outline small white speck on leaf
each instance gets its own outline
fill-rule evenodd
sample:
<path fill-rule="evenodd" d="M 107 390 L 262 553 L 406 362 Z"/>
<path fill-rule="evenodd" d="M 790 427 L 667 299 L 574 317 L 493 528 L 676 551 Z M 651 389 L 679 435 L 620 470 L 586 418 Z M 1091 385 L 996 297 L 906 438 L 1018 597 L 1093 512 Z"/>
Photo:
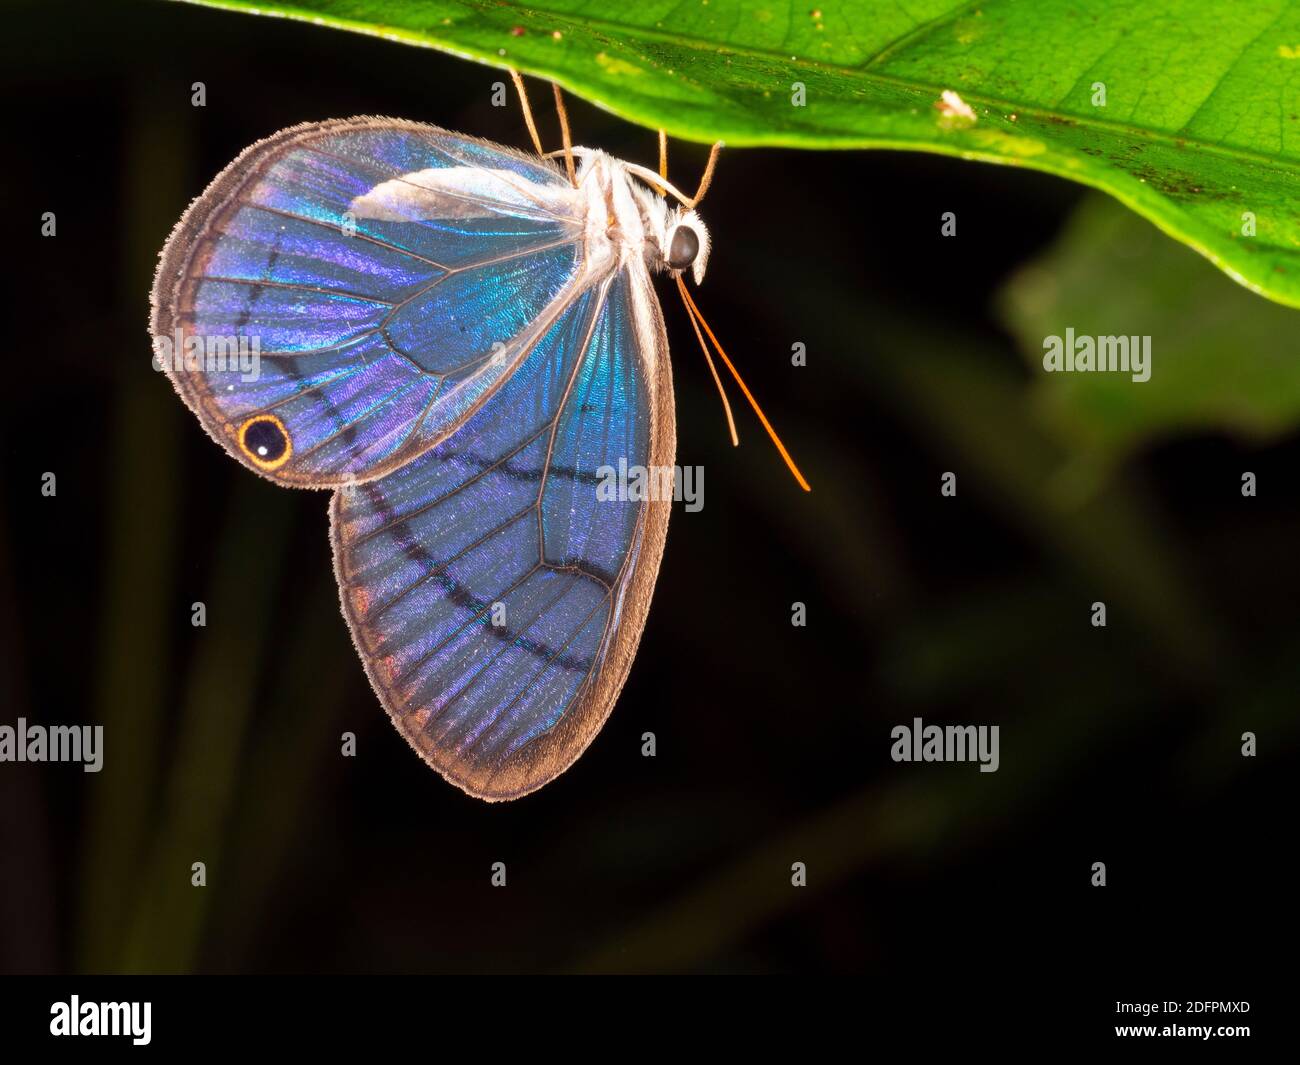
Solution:
<path fill-rule="evenodd" d="M 955 91 L 946 89 L 942 92 L 939 100 L 933 106 L 947 117 L 963 118 L 973 122 L 977 117 L 974 111 Z"/>

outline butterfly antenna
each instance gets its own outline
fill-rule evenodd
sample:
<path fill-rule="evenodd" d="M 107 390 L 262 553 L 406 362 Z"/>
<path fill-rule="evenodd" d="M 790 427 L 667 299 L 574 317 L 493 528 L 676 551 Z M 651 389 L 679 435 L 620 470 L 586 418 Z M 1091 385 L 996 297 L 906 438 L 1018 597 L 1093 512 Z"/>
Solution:
<path fill-rule="evenodd" d="M 562 142 L 567 173 L 572 186 L 577 186 L 570 128 L 566 109 L 563 99 L 561 90 L 558 84 L 552 83 L 556 108 L 561 130 Z"/>
<path fill-rule="evenodd" d="M 789 453 L 721 345 L 689 293 L 680 276 L 678 280 L 680 293 L 693 316 L 703 328 L 706 334 L 758 417 L 795 479 L 805 491 L 811 491 L 811 487 L 797 467 Z"/>
<path fill-rule="evenodd" d="M 540 139 L 532 113 L 524 83 L 519 73 L 514 68 L 508 68 L 518 94 L 526 125 L 535 148 L 539 156 L 545 154 Z"/>
<path fill-rule="evenodd" d="M 720 377 L 690 303 L 686 293 L 684 281 L 680 275 L 677 278 L 677 284 L 683 295 L 683 299 L 694 330 L 719 393 L 724 409 L 733 446 L 739 446 L 739 441 L 732 411 Z"/>

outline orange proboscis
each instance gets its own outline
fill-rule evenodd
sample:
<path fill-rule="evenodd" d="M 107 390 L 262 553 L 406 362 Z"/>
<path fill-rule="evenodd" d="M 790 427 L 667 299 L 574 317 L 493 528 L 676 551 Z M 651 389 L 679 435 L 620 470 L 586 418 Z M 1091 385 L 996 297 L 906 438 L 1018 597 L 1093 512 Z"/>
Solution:
<path fill-rule="evenodd" d="M 720 343 L 692 298 L 680 274 L 677 278 L 678 287 L 698 336 L 701 326 L 715 349 L 753 409 L 798 484 L 806 491 L 811 491 L 811 487 L 798 468 L 788 451 Z M 734 443 L 738 443 L 730 410 L 724 394 L 723 398 Z M 709 362 L 720 391 L 723 387 L 710 358 Z M 705 353 L 708 359 L 707 347 Z"/>

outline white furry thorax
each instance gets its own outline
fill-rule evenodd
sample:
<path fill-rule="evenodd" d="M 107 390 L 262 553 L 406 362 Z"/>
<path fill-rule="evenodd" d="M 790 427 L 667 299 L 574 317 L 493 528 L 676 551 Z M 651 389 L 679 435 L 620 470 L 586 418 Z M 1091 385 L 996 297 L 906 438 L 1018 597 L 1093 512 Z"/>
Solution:
<path fill-rule="evenodd" d="M 699 252 L 690 268 L 696 285 L 703 280 L 710 246 L 707 228 L 694 210 L 669 205 L 665 197 L 649 185 L 651 175 L 641 167 L 621 161 L 599 150 L 575 147 L 572 154 L 580 163 L 577 192 L 583 213 L 588 252 L 595 266 L 616 257 L 619 265 L 639 256 L 650 271 L 665 271 L 673 275 L 683 272 L 669 267 L 667 257 L 673 234 L 679 226 L 686 225 L 694 230 L 699 240 Z"/>

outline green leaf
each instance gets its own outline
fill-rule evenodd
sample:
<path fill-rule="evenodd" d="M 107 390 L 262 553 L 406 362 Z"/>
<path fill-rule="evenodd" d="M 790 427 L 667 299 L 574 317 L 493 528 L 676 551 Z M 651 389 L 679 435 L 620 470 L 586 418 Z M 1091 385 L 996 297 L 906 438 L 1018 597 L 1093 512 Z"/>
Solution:
<path fill-rule="evenodd" d="M 1195 430 L 1227 431 L 1250 439 L 1265 439 L 1293 430 L 1300 422 L 1300 361 L 1295 358 L 1296 319 L 1289 310 L 1256 300 L 1182 247 L 1159 238 L 1149 225 L 1099 196 L 1083 203 L 1054 248 L 1010 279 L 1001 297 L 1003 317 L 1018 340 L 1036 380 L 1034 390 L 1042 415 L 1079 456 L 1100 467 L 1147 441 Z M 1068 327 L 1078 336 L 1151 337 L 1150 380 L 1137 383 L 1130 374 L 1110 372 L 1043 372 L 1045 337 L 1064 336 Z"/>
<path fill-rule="evenodd" d="M 1121 0 L 985 0 L 981 3 L 928 0 L 646 0 L 596 5 L 586 0 L 535 0 L 527 5 L 484 0 L 191 0 L 212 6 L 301 19 L 446 51 L 548 78 L 620 115 L 682 138 L 746 145 L 915 149 L 1046 171 L 1104 190 L 1206 256 L 1247 287 L 1290 306 L 1300 306 L 1300 217 L 1292 194 L 1300 177 L 1300 3 L 1282 0 L 1227 5 L 1221 0 L 1173 0 L 1153 5 Z M 936 106 L 945 90 L 955 91 L 975 117 L 945 113 Z M 1255 236 L 1243 236 L 1247 214 L 1254 218 Z"/>

